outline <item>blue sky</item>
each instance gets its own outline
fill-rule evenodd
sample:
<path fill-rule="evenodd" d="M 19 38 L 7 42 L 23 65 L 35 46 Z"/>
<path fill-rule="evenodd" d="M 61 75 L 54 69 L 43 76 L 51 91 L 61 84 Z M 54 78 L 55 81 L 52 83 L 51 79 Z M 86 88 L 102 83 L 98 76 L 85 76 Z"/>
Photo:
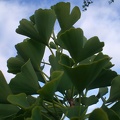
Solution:
<path fill-rule="evenodd" d="M 112 57 L 112 63 L 116 65 L 112 68 L 119 73 L 120 73 L 120 11 L 120 2 L 119 0 L 115 0 L 115 3 L 114 3 L 110 5 L 108 4 L 108 0 L 100 0 L 96 1 L 94 0 L 94 3 L 90 5 L 90 6 L 86 12 L 82 12 L 82 14 L 81 18 L 75 25 L 76 27 L 80 27 L 84 30 L 84 35 L 88 38 L 95 36 L 98 36 L 100 40 L 101 41 L 105 42 L 105 46 L 103 52 L 111 57 Z M 0 68 L 5 76 L 5 77 L 9 83 L 10 79 L 14 76 L 11 74 L 7 73 L 7 69 L 6 64 L 7 66 L 7 60 L 11 57 L 16 55 L 16 51 L 14 47 L 14 45 L 20 42 L 22 42 L 25 37 L 15 33 L 15 29 L 19 26 L 19 22 L 22 18 L 26 18 L 28 19 L 30 15 L 32 15 L 36 9 L 41 8 L 50 8 L 51 5 L 53 5 L 62 0 L 0 0 Z M 73 7 L 76 5 L 80 7 L 80 9 L 82 5 L 80 1 L 83 1 L 81 0 L 64 0 L 64 2 L 71 2 L 71 6 Z"/>
<path fill-rule="evenodd" d="M 120 73 L 120 51 L 119 53 L 120 45 L 120 32 L 119 34 L 120 28 L 120 12 L 119 14 L 120 8 L 120 4 L 119 0 L 115 0 L 115 3 L 114 3 L 110 5 L 108 4 L 108 0 L 104 1 L 100 0 L 98 1 L 94 1 L 94 3 L 90 5 L 90 6 L 86 12 L 82 12 L 82 16 L 80 20 L 76 23 L 75 27 L 81 27 L 84 31 L 85 36 L 88 38 L 95 36 L 99 36 L 100 40 L 105 42 L 104 53 L 110 55 L 108 56 L 112 57 L 112 62 L 116 65 L 112 68 L 115 70 L 119 73 Z M 7 73 L 7 69 L 6 64 L 8 58 L 12 56 L 15 56 L 16 52 L 14 46 L 16 44 L 24 39 L 24 37 L 15 33 L 15 29 L 19 26 L 19 22 L 22 18 L 26 18 L 28 19 L 30 15 L 32 15 L 36 9 L 41 8 L 50 8 L 50 6 L 55 4 L 59 1 L 63 1 L 61 0 L 51 0 L 53 1 L 45 0 L 0 0 L 0 64 L 0 70 L 2 70 L 8 82 L 12 76 L 12 75 Z M 71 2 L 71 6 L 73 7 L 76 5 L 80 7 L 80 9 L 82 5 L 81 0 L 64 0 L 64 2 Z"/>

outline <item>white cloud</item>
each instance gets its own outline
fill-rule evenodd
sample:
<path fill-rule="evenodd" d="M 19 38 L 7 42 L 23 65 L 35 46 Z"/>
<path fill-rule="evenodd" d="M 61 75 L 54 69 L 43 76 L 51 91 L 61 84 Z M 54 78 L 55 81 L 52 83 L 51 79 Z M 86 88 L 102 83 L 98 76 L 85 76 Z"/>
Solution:
<path fill-rule="evenodd" d="M 0 17 L 1 15 L 0 22 L 0 69 L 3 73 L 7 79 L 8 82 L 12 76 L 12 75 L 7 73 L 7 59 L 11 57 L 16 55 L 16 51 L 15 50 L 14 45 L 20 42 L 24 39 L 24 37 L 15 33 L 15 31 L 19 24 L 19 22 L 22 18 L 26 18 L 34 12 L 35 6 L 30 6 L 21 5 L 16 2 L 14 2 L 0 1 Z M 32 8 L 30 10 L 29 6 L 30 7 Z"/>

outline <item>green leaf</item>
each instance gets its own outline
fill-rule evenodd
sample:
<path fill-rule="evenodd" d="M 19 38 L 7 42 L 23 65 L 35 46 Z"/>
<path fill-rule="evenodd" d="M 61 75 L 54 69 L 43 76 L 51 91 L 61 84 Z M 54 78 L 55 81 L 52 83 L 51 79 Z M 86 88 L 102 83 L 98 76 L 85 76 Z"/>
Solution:
<path fill-rule="evenodd" d="M 109 69 L 102 69 L 102 70 L 95 80 L 89 85 L 88 89 L 92 89 L 97 88 L 110 86 L 113 79 L 114 78 L 118 75 L 117 74 L 116 72 Z M 106 66 L 105 65 L 105 67 L 106 67 Z"/>
<path fill-rule="evenodd" d="M 83 106 L 71 106 L 73 107 L 68 107 L 65 109 L 64 107 L 63 111 L 65 115 L 66 114 L 67 117 L 70 118 L 81 116 L 83 116 L 81 115 L 85 113 L 83 112 L 85 112 L 87 108 Z"/>
<path fill-rule="evenodd" d="M 102 88 L 99 88 L 99 91 L 97 97 L 100 98 L 107 94 L 108 92 L 108 88 L 106 87 Z"/>
<path fill-rule="evenodd" d="M 79 61 L 79 57 L 83 46 L 83 32 L 81 28 L 80 30 L 80 28 L 74 29 L 73 28 L 69 30 L 62 34 L 61 35 L 59 41 L 60 44 L 62 44 L 62 46 L 68 50 L 71 56 L 75 61 Z"/>
<path fill-rule="evenodd" d="M 106 101 L 109 102 L 113 102 L 118 100 L 119 98 L 120 100 L 120 75 L 116 77 L 115 77 L 112 82 L 111 85 L 110 96 L 108 100 Z"/>
<path fill-rule="evenodd" d="M 80 93 L 92 83 L 96 78 L 107 63 L 109 59 L 110 58 L 105 57 L 107 58 L 102 59 L 98 61 L 96 61 L 90 64 L 87 64 L 79 65 L 75 67 L 69 67 L 61 63 L 61 64 L 63 67 L 65 71 L 69 77 L 69 78 L 75 86 L 79 93 Z"/>
<path fill-rule="evenodd" d="M 37 31 L 32 22 L 25 19 L 22 19 L 20 22 L 20 24 L 16 30 L 17 33 L 27 36 L 34 40 L 39 40 L 40 38 L 38 31 Z"/>
<path fill-rule="evenodd" d="M 56 52 L 56 56 L 51 55 L 49 58 L 50 63 L 51 65 L 51 69 L 54 71 L 63 71 L 63 69 L 61 65 L 60 63 L 59 65 L 60 58 L 61 60 L 65 65 L 72 66 L 73 64 L 73 60 L 66 55 L 64 54 L 62 54 L 58 52 Z M 71 81 L 69 79 L 68 75 L 64 72 L 62 76 L 58 86 L 57 89 L 59 92 L 64 93 L 66 89 L 67 90 L 70 89 L 72 85 Z"/>
<path fill-rule="evenodd" d="M 48 45 L 48 42 L 53 31 L 53 29 L 56 18 L 55 14 L 53 10 L 49 10 L 45 9 L 46 10 L 39 9 L 35 11 L 35 16 L 34 14 L 35 22 L 37 29 L 39 32 L 40 37 L 39 42 L 41 42 L 46 45 Z"/>
<path fill-rule="evenodd" d="M 19 93 L 23 92 L 27 94 L 27 95 L 30 94 L 30 95 L 33 94 L 37 93 L 37 90 L 41 89 L 40 88 L 38 81 L 38 79 L 34 70 L 30 61 L 29 59 L 23 66 L 22 65 L 21 71 L 20 73 L 16 73 L 18 74 L 10 81 L 9 85 L 13 93 Z"/>
<path fill-rule="evenodd" d="M 120 120 L 120 118 L 117 114 L 116 112 L 111 109 L 106 107 L 107 106 L 103 106 L 102 109 L 107 113 L 109 120 Z"/>
<path fill-rule="evenodd" d="M 26 62 L 29 58 L 30 59 L 33 66 L 36 70 L 39 70 L 40 68 L 40 63 L 43 57 L 45 49 L 45 46 L 42 44 L 32 40 L 33 39 L 28 39 L 24 41 L 20 43 L 19 43 L 16 45 L 15 46 L 18 53 L 18 55 L 20 55 Z"/>
<path fill-rule="evenodd" d="M 74 29 L 73 28 L 67 31 L 62 34 L 61 33 L 60 40 L 65 48 L 68 50 L 71 56 L 75 61 L 75 62 L 79 62 L 95 54 L 96 53 L 101 51 L 103 46 L 104 46 L 104 43 L 99 41 L 98 37 L 94 37 L 89 39 L 85 44 L 83 47 L 84 42 L 83 41 L 84 39 L 83 32 L 80 28 Z"/>
<path fill-rule="evenodd" d="M 50 46 L 52 49 L 56 49 L 56 44 L 54 42 L 50 42 Z"/>
<path fill-rule="evenodd" d="M 89 120 L 109 120 L 107 115 L 105 111 L 103 109 L 99 108 L 95 109 L 90 115 Z"/>
<path fill-rule="evenodd" d="M 30 106 L 26 98 L 27 97 L 25 93 L 19 93 L 21 94 L 13 95 L 9 95 L 7 99 L 8 99 L 8 101 L 14 105 L 21 107 L 22 109 L 26 109 L 30 107 Z"/>
<path fill-rule="evenodd" d="M 12 92 L 4 77 L 1 71 L 0 72 L 0 103 L 8 103 L 7 98 L 8 95 L 11 94 L 12 94 Z"/>
<path fill-rule="evenodd" d="M 33 108 L 32 113 L 32 120 L 42 120 L 41 110 L 40 107 L 37 106 Z"/>
<path fill-rule="evenodd" d="M 11 116 L 14 116 L 19 110 L 20 109 L 16 106 L 11 104 L 0 104 L 0 120 L 7 120 L 5 119 Z"/>
<path fill-rule="evenodd" d="M 17 56 L 16 57 L 12 57 L 7 60 L 7 65 L 9 74 L 10 73 L 17 74 L 19 72 L 21 72 L 21 67 L 24 65 L 25 61 Z"/>
<path fill-rule="evenodd" d="M 117 113 L 117 116 L 118 114 L 120 118 L 120 108 L 119 110 L 120 106 L 120 101 L 116 102 L 111 108 L 114 112 L 115 110 L 115 113 Z"/>
<path fill-rule="evenodd" d="M 45 84 L 38 92 L 42 98 L 48 100 L 52 100 L 53 98 L 53 96 L 56 91 L 61 78 L 63 74 L 63 72 L 61 71 L 56 71 L 52 73 L 51 77 L 51 81 Z"/>
<path fill-rule="evenodd" d="M 89 97 L 82 97 L 81 99 L 81 103 L 86 106 L 89 106 L 97 103 L 98 102 L 98 98 L 94 95 L 93 95 Z"/>
<path fill-rule="evenodd" d="M 66 2 L 68 3 L 60 2 L 56 4 L 57 5 L 52 6 L 52 10 L 53 8 L 55 12 L 61 28 L 62 30 L 66 30 L 71 28 L 80 18 L 81 14 L 79 9 L 76 5 L 72 10 L 70 14 L 70 3 Z"/>

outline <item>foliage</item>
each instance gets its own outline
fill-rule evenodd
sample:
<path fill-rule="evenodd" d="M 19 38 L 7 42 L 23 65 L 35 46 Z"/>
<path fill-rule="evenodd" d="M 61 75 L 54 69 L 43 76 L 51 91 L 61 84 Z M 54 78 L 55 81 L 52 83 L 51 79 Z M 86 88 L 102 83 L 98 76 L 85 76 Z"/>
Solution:
<path fill-rule="evenodd" d="M 87 119 L 92 120 L 120 120 L 120 112 L 119 108 L 120 104 L 119 97 L 120 99 L 120 76 L 116 72 L 111 69 L 113 65 L 110 61 L 111 58 L 109 56 L 102 53 L 104 43 L 100 41 L 98 37 L 93 37 L 89 39 L 85 37 L 82 28 L 75 28 L 73 25 L 79 20 L 81 15 L 80 11 L 78 7 L 74 7 L 70 13 L 70 3 L 61 2 L 48 9 L 40 9 L 36 10 L 34 14 L 30 18 L 30 20 L 22 19 L 20 22 L 20 24 L 16 30 L 16 32 L 27 37 L 24 41 L 15 45 L 17 51 L 17 55 L 8 59 L 7 64 L 8 68 L 8 72 L 15 74 L 15 77 L 11 79 L 10 83 L 8 85 L 1 71 L 0 73 L 0 120 L 62 120 L 66 117 L 72 120 L 83 120 Z M 101 98 L 102 104 L 101 108 L 95 108 L 93 112 L 88 113 L 88 108 L 92 105 L 98 103 Z M 54 32 L 54 28 L 56 24 L 57 20 L 60 26 L 60 30 L 57 35 Z M 46 50 L 49 51 L 45 48 L 49 48 L 50 52 L 48 63 L 47 63 L 44 55 Z M 99 90 L 97 95 L 93 93 L 88 96 L 88 92 L 95 89 Z M 110 94 L 109 99 L 105 99 L 105 95 L 109 92 L 108 87 L 110 87 Z M 44 72 L 44 68 L 49 66 L 50 68 L 49 73 Z"/>

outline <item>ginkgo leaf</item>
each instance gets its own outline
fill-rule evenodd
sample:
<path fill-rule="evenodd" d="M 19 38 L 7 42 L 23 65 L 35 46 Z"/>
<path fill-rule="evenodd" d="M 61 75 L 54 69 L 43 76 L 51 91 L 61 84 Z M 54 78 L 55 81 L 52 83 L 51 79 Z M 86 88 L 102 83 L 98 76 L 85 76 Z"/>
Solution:
<path fill-rule="evenodd" d="M 53 8 L 55 12 L 61 28 L 63 31 L 71 28 L 80 18 L 81 14 L 79 9 L 76 5 L 72 10 L 70 14 L 70 3 L 66 2 L 68 3 L 60 2 L 56 4 L 57 5 L 52 6 L 52 10 Z"/>
<path fill-rule="evenodd" d="M 53 31 L 54 24 L 55 24 L 56 17 L 54 11 L 50 9 L 48 10 L 49 9 L 42 10 L 44 9 L 39 9 L 37 10 L 36 10 L 34 15 L 35 21 L 36 26 L 39 33 L 40 38 L 39 41 L 40 42 L 41 42 L 46 45 L 48 45 L 48 42 Z"/>
<path fill-rule="evenodd" d="M 8 99 L 8 101 L 14 105 L 18 106 L 24 109 L 26 109 L 30 107 L 29 103 L 28 102 L 26 97 L 27 97 L 25 93 L 22 93 L 14 95 L 9 95 L 7 99 Z"/>
<path fill-rule="evenodd" d="M 54 93 L 57 91 L 57 88 L 60 81 L 61 76 L 62 78 L 63 72 L 61 71 L 56 71 L 52 73 L 51 77 L 51 81 L 47 83 L 39 90 L 38 91 L 38 92 L 42 98 L 48 100 L 52 100 L 53 98 Z"/>
<path fill-rule="evenodd" d="M 38 79 L 31 63 L 29 59 L 23 66 L 22 65 L 21 71 L 20 73 L 16 73 L 18 74 L 12 79 L 11 80 L 9 84 L 10 88 L 11 88 L 12 92 L 16 94 L 17 93 L 23 93 L 21 92 L 28 94 L 34 94 L 38 92 L 36 91 L 40 89 L 40 87 L 38 81 Z"/>

